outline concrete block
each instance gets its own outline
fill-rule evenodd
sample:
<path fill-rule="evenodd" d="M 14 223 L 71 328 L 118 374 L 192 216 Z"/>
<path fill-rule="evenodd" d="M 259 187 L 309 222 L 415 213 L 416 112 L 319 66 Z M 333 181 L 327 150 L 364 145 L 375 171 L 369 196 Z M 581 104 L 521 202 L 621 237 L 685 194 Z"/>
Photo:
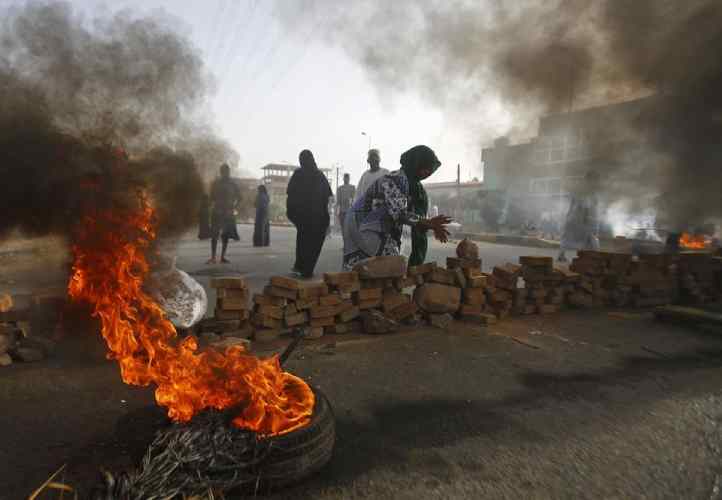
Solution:
<path fill-rule="evenodd" d="M 459 288 L 435 283 L 428 283 L 415 289 L 414 300 L 420 308 L 429 313 L 454 313 L 459 309 L 461 300 L 461 291 Z"/>
<path fill-rule="evenodd" d="M 397 278 L 406 275 L 406 258 L 403 256 L 379 256 L 364 260 L 355 266 L 354 271 L 359 273 L 360 278 L 368 278 L 372 279 L 387 278 Z"/>

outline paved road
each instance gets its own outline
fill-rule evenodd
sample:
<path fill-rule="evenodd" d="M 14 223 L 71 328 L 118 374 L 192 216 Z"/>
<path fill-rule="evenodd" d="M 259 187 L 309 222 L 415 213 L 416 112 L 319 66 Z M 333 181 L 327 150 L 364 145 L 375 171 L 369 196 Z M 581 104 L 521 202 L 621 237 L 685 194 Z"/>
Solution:
<path fill-rule="evenodd" d="M 311 499 L 621 498 L 722 499 L 722 338 L 677 326 L 656 323 L 648 313 L 596 310 L 511 319 L 488 329 L 458 323 L 448 332 L 424 328 L 388 336 L 337 337 L 306 342 L 289 362 L 288 369 L 323 389 L 334 406 L 337 423 L 337 446 L 333 460 L 315 479 L 268 498 Z M 22 499 L 62 464 L 69 464 L 65 480 L 83 489 L 93 484 L 99 465 L 115 470 L 135 464 L 154 431 L 152 388 L 127 387 L 120 381 L 117 366 L 104 358 L 105 350 L 92 326 L 87 324 L 63 344 L 55 357 L 39 364 L 15 365 L 0 371 L 0 481 L 0 499 Z M 289 230 L 274 231 L 274 247 L 266 251 L 233 246 L 231 268 L 248 275 L 255 287 L 290 265 Z M 204 266 L 205 246 L 191 240 L 180 245 L 179 265 L 203 279 L 222 268 Z M 486 266 L 515 258 L 529 249 L 482 246 Z M 338 268 L 338 242 L 332 242 L 325 250 L 320 270 Z M 437 257 L 451 250 L 433 247 Z"/>

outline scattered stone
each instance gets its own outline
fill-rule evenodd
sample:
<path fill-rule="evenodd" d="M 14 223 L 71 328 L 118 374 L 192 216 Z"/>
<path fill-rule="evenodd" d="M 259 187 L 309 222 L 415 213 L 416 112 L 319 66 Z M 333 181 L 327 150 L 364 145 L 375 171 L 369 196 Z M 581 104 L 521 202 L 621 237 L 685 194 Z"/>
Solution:
<path fill-rule="evenodd" d="M 471 241 L 467 238 L 465 238 L 457 245 L 456 252 L 457 256 L 461 259 L 479 259 L 479 250 L 478 245 Z"/>
<path fill-rule="evenodd" d="M 342 323 L 346 323 L 351 321 L 357 318 L 360 314 L 360 308 L 356 306 L 351 306 L 353 307 L 347 309 L 339 314 L 337 317 L 338 321 Z"/>
<path fill-rule="evenodd" d="M 362 312 L 362 315 L 361 315 L 365 332 L 371 334 L 381 334 L 390 333 L 398 330 L 398 323 L 388 318 L 378 311 L 374 310 Z"/>
<path fill-rule="evenodd" d="M 13 361 L 10 355 L 6 353 L 2 353 L 1 355 L 0 353 L 0 367 L 10 366 L 13 362 Z"/>
<path fill-rule="evenodd" d="M 442 314 L 428 314 L 430 324 L 435 327 L 446 330 L 453 322 L 453 317 L 447 313 Z"/>
<path fill-rule="evenodd" d="M 35 362 L 43 360 L 45 356 L 44 355 L 42 350 L 30 347 L 18 347 L 9 352 L 13 359 L 17 361 L 28 362 Z"/>
<path fill-rule="evenodd" d="M 417 288 L 414 293 L 414 301 L 425 311 L 431 313 L 454 313 L 459 309 L 461 300 L 461 291 L 459 288 L 433 283 L 428 283 Z"/>
<path fill-rule="evenodd" d="M 404 276 L 406 272 L 406 258 L 403 256 L 379 256 L 364 260 L 355 266 L 354 271 L 358 272 L 360 278 L 369 279 L 398 278 Z"/>
<path fill-rule="evenodd" d="M 409 301 L 395 308 L 386 315 L 393 320 L 398 322 L 409 318 L 415 315 L 418 311 L 418 306 L 414 301 Z"/>

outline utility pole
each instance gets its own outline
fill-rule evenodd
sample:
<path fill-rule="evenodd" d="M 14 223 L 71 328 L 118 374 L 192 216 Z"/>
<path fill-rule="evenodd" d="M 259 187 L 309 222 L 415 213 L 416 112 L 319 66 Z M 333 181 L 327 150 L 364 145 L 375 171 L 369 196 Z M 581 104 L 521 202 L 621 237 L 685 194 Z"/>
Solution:
<path fill-rule="evenodd" d="M 458 221 L 460 219 L 461 199 L 461 181 L 460 174 L 461 170 L 460 168 L 460 164 L 457 164 L 457 182 L 456 180 L 457 188 L 457 193 L 456 212 L 455 217 Z"/>

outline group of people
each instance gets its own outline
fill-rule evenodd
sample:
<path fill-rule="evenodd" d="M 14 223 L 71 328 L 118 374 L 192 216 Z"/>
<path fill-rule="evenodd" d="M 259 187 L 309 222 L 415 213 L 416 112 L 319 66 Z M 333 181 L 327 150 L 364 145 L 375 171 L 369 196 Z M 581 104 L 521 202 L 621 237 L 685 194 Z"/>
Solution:
<path fill-rule="evenodd" d="M 427 239 L 429 232 L 440 242 L 448 241 L 449 232 L 446 227 L 452 220 L 444 215 L 428 216 L 428 197 L 421 181 L 432 175 L 441 164 L 433 150 L 427 146 L 418 145 L 401 154 L 399 170 L 391 172 L 380 167 L 380 152 L 374 148 L 368 152 L 369 170 L 362 175 L 357 188 L 350 184 L 350 175 L 344 174 L 344 184 L 338 188 L 336 198 L 337 213 L 343 234 L 343 267 L 349 269 L 362 260 L 375 256 L 400 255 L 402 231 L 405 225 L 411 228 L 412 247 L 409 266 L 424 263 L 428 244 Z M 296 255 L 292 273 L 302 278 L 312 277 L 331 222 L 328 206 L 333 194 L 327 178 L 317 166 L 312 151 L 304 150 L 299 155 L 300 168 L 295 171 L 289 181 L 287 191 L 287 217 L 296 229 Z M 224 164 L 201 209 L 200 239 L 211 239 L 211 257 L 207 263 L 215 263 L 218 240 L 222 243 L 220 262 L 227 263 L 226 254 L 229 239 L 239 240 L 234 213 L 241 200 L 240 190 L 230 177 L 230 168 Z M 269 246 L 269 212 L 270 200 L 264 185 L 258 187 L 256 202 L 256 217 L 253 241 L 255 246 Z"/>
<path fill-rule="evenodd" d="M 337 212 L 342 230 L 344 243 L 343 266 L 348 270 L 361 260 L 375 256 L 400 254 L 402 229 L 405 224 L 412 227 L 412 251 L 408 261 L 410 265 L 424 263 L 427 247 L 427 234 L 430 230 L 439 241 L 446 242 L 449 234 L 445 226 L 452 220 L 444 215 L 428 218 L 428 198 L 421 182 L 435 172 L 441 164 L 433 151 L 428 146 L 416 146 L 401 155 L 401 168 L 393 173 L 381 168 L 379 150 L 371 149 L 368 155 L 369 170 L 364 173 L 357 188 L 351 185 L 348 174 L 344 176 L 344 183 L 337 191 Z M 331 221 L 327 208 L 333 194 L 326 177 L 318 168 L 311 152 L 305 149 L 299 156 L 300 167 L 290 178 L 287 193 L 287 216 L 297 229 L 296 258 L 292 272 L 302 278 L 312 277 Z"/>

